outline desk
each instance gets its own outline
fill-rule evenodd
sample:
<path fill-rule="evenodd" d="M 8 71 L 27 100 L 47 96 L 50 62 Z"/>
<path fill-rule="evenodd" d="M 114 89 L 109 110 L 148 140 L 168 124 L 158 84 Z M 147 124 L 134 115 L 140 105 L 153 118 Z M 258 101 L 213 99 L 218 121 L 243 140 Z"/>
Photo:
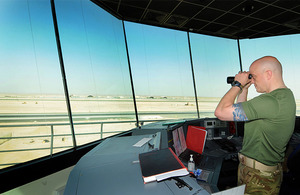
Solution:
<path fill-rule="evenodd" d="M 108 195 L 117 194 L 130 194 L 157 195 L 162 194 L 166 195 L 170 194 L 199 194 L 208 195 L 209 193 L 197 183 L 195 179 L 188 176 L 180 177 L 194 189 L 191 191 L 186 187 L 179 188 L 176 184 L 175 180 L 171 179 L 160 182 L 155 182 L 144 184 L 138 159 L 138 154 L 160 148 L 160 142 L 161 136 L 160 132 L 155 134 L 108 138 L 84 156 L 79 161 L 71 172 L 66 186 L 64 194 L 69 195 L 108 194 Z M 133 147 L 133 145 L 143 138 L 152 138 L 150 145 L 146 144 L 141 147 Z"/>

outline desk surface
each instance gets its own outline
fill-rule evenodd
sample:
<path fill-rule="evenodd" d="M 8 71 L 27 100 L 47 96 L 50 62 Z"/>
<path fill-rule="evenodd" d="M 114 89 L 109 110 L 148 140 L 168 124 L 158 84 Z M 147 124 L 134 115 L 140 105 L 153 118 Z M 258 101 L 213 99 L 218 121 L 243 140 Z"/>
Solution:
<path fill-rule="evenodd" d="M 155 182 L 144 184 L 138 159 L 138 154 L 144 152 L 150 151 L 158 147 L 160 143 L 160 133 L 156 133 L 154 138 L 153 134 L 149 135 L 145 135 L 121 137 L 111 138 L 104 141 L 84 156 L 82 158 L 76 165 L 70 174 L 65 191 L 64 195 L 97 194 L 147 194 L 151 195 L 156 194 L 209 194 L 206 190 L 197 183 L 196 179 L 189 176 L 180 177 L 194 189 L 190 190 L 186 187 L 179 188 L 176 184 L 176 181 L 172 179 L 159 182 Z M 150 145 L 146 144 L 141 147 L 133 147 L 133 145 L 143 138 L 152 138 Z"/>

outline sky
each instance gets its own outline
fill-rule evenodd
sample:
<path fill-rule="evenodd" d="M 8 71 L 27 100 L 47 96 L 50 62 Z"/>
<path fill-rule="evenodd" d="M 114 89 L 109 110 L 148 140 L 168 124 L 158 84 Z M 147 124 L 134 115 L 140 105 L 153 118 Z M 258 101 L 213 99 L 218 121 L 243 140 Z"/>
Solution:
<path fill-rule="evenodd" d="M 89 1 L 83 0 L 57 0 L 55 2 L 60 36 L 69 94 L 102 95 L 132 95 L 128 64 L 122 22 Z M 28 0 L 1 0 L 0 5 L 0 65 L 1 69 L 0 76 L 0 93 L 37 94 L 63 94 L 62 77 L 58 57 L 50 5 L 50 1 Z M 128 22 L 124 22 L 134 87 L 136 95 L 155 96 L 194 96 L 192 73 L 187 34 L 184 32 Z M 198 96 L 211 97 L 222 97 L 230 87 L 226 82 L 227 76 L 234 76 L 240 69 L 236 40 L 226 39 L 190 33 L 195 83 Z M 300 61 L 300 35 L 291 35 L 278 37 L 240 40 L 243 70 L 248 70 L 250 65 L 255 59 L 268 55 L 272 55 L 278 58 L 283 65 L 285 84 L 292 89 L 296 97 L 300 100 L 300 91 L 297 86 L 300 79 L 297 75 L 300 71 L 297 67 Z M 253 86 L 249 94 L 252 98 L 257 95 Z"/>

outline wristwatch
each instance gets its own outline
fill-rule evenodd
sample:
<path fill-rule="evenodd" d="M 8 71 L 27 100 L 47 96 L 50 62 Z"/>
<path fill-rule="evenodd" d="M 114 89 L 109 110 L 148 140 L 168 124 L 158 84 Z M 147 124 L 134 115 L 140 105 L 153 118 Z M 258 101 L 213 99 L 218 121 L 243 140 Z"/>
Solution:
<path fill-rule="evenodd" d="M 233 81 L 231 84 L 231 86 L 236 86 L 240 88 L 241 91 L 243 89 L 243 87 L 239 81 Z"/>

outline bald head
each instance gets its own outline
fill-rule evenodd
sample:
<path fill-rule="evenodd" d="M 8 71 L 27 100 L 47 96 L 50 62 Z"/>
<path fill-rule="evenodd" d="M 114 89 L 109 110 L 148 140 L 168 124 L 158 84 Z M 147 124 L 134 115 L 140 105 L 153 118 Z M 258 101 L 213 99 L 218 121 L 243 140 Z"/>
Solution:
<path fill-rule="evenodd" d="M 268 70 L 273 71 L 271 72 L 276 75 L 273 76 L 278 76 L 282 77 L 282 66 L 278 59 L 272 56 L 265 56 L 261 58 L 260 58 L 253 62 L 251 66 L 255 66 L 259 71 L 264 72 Z"/>
<path fill-rule="evenodd" d="M 272 91 L 278 88 L 281 88 L 286 87 L 283 81 L 282 74 L 282 67 L 280 62 L 275 57 L 271 56 L 267 56 L 260 58 L 253 62 L 250 67 L 250 72 L 253 76 L 252 82 L 255 85 L 257 92 L 263 93 L 267 92 L 267 93 Z"/>

